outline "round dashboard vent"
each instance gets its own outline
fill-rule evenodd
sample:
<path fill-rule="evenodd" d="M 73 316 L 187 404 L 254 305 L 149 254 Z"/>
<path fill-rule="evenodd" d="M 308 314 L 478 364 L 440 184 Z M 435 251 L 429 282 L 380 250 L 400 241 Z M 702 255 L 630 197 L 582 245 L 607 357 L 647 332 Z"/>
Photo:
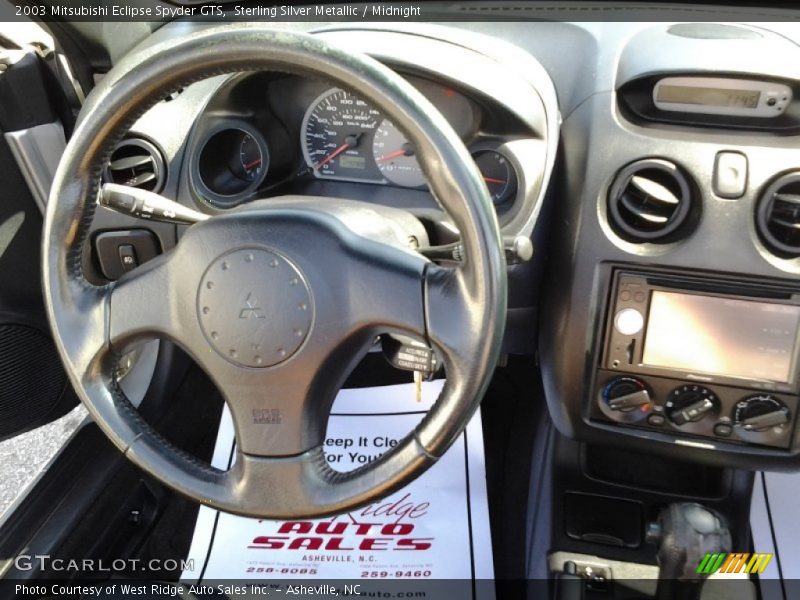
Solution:
<path fill-rule="evenodd" d="M 781 176 L 771 183 L 761 197 L 758 206 L 756 218 L 758 232 L 765 245 L 777 255 L 786 258 L 795 258 L 800 256 L 800 170 Z"/>
<path fill-rule="evenodd" d="M 106 178 L 109 182 L 138 188 L 154 192 L 160 192 L 163 186 L 165 177 L 165 164 L 160 152 L 152 143 L 140 138 L 129 138 L 120 142 L 112 153 L 106 169 Z"/>
<path fill-rule="evenodd" d="M 616 233 L 628 241 L 639 243 L 645 242 L 664 243 L 674 240 L 680 228 L 687 220 L 691 211 L 693 200 L 692 189 L 687 178 L 674 163 L 660 159 L 646 159 L 628 165 L 619 172 L 611 186 L 608 198 L 609 220 Z"/>

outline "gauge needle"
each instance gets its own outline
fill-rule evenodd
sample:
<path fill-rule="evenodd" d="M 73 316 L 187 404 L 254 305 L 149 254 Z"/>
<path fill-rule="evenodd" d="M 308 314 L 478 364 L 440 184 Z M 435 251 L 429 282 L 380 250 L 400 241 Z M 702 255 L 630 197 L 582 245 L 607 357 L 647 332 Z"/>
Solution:
<path fill-rule="evenodd" d="M 401 149 L 379 157 L 375 159 L 378 163 L 382 162 L 403 156 L 413 156 L 414 152 L 409 143 L 405 143 Z"/>
<path fill-rule="evenodd" d="M 257 159 L 243 166 L 245 170 L 249 170 L 261 164 L 262 163 L 262 159 Z"/>
<path fill-rule="evenodd" d="M 406 149 L 401 149 L 396 151 L 381 156 L 376 159 L 376 162 L 382 162 L 406 155 Z"/>
<path fill-rule="evenodd" d="M 319 169 L 323 166 L 327 164 L 336 157 L 343 152 L 350 148 L 350 144 L 346 143 L 340 146 L 335 150 L 324 158 L 321 161 L 314 165 L 314 169 Z"/>
<path fill-rule="evenodd" d="M 507 183 L 506 180 L 499 179 L 490 177 L 485 177 L 484 175 L 483 179 L 488 183 L 503 184 Z"/>
<path fill-rule="evenodd" d="M 345 138 L 345 143 L 340 146 L 331 153 L 325 157 L 319 162 L 314 165 L 314 169 L 316 170 L 327 164 L 340 154 L 348 149 L 353 148 L 357 146 L 362 133 L 359 133 L 354 135 L 350 135 Z"/>

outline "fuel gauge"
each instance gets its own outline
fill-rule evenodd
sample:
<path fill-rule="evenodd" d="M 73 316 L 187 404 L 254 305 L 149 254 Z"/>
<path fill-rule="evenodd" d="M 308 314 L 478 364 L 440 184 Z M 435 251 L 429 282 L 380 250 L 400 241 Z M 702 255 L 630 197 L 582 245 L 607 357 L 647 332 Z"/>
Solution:
<path fill-rule="evenodd" d="M 217 208 L 230 208 L 250 198 L 262 183 L 269 168 L 269 151 L 263 135 L 249 123 L 227 119 L 219 123 L 208 132 L 199 145 L 200 149 L 193 159 L 192 178 L 202 198 Z"/>
<path fill-rule="evenodd" d="M 513 199 L 516 195 L 518 186 L 516 172 L 508 159 L 501 152 L 494 150 L 481 150 L 472 155 L 483 177 L 495 206 L 503 205 Z"/>
<path fill-rule="evenodd" d="M 236 166 L 241 168 L 241 177 L 248 181 L 255 181 L 259 176 L 265 166 L 265 151 L 256 139 L 249 133 L 243 132 L 244 134 L 241 139 L 239 151 L 239 165 Z"/>

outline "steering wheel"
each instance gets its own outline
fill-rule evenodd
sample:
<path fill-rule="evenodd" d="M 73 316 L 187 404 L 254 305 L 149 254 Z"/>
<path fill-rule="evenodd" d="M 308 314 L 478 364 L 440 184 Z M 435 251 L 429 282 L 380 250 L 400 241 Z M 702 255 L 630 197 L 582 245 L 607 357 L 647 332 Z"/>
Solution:
<path fill-rule="evenodd" d="M 399 489 L 434 464 L 460 434 L 477 407 L 497 361 L 505 322 L 506 280 L 500 233 L 487 189 L 465 146 L 438 111 L 404 79 L 373 59 L 334 47 L 311 35 L 236 25 L 217 27 L 157 45 L 112 70 L 73 134 L 57 172 L 46 213 L 43 246 L 44 287 L 47 309 L 58 348 L 72 384 L 98 425 L 127 458 L 164 484 L 198 502 L 229 512 L 261 518 L 324 517 L 364 505 Z M 255 70 L 272 70 L 326 79 L 372 103 L 408 136 L 434 195 L 459 228 L 466 256 L 456 267 L 438 266 L 410 248 L 394 221 L 364 203 L 323 198 L 286 197 L 257 201 L 189 227 L 176 247 L 104 287 L 89 284 L 81 269 L 81 255 L 98 197 L 101 172 L 114 147 L 139 116 L 172 91 L 210 76 Z M 400 332 L 422 338 L 435 348 L 444 365 L 447 379 L 442 393 L 419 425 L 391 450 L 365 466 L 343 474 L 328 467 L 322 448 L 330 407 L 347 374 L 382 332 Z M 237 444 L 235 463 L 222 472 L 174 447 L 147 425 L 121 391 L 112 374 L 117 359 L 130 345 L 151 338 L 169 339 L 185 350 L 218 386 L 233 416 Z"/>

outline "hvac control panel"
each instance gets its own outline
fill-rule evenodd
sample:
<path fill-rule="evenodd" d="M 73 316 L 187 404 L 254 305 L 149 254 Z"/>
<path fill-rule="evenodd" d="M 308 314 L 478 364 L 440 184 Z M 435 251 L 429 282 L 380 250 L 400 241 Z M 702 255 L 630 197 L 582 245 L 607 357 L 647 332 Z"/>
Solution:
<path fill-rule="evenodd" d="M 729 294 L 723 285 L 716 292 L 708 282 L 695 286 L 691 280 L 617 271 L 609 300 L 601 362 L 597 369 L 590 418 L 630 426 L 736 442 L 786 448 L 790 446 L 798 404 L 798 347 L 800 327 L 800 299 L 797 295 L 747 290 L 748 294 Z"/>

